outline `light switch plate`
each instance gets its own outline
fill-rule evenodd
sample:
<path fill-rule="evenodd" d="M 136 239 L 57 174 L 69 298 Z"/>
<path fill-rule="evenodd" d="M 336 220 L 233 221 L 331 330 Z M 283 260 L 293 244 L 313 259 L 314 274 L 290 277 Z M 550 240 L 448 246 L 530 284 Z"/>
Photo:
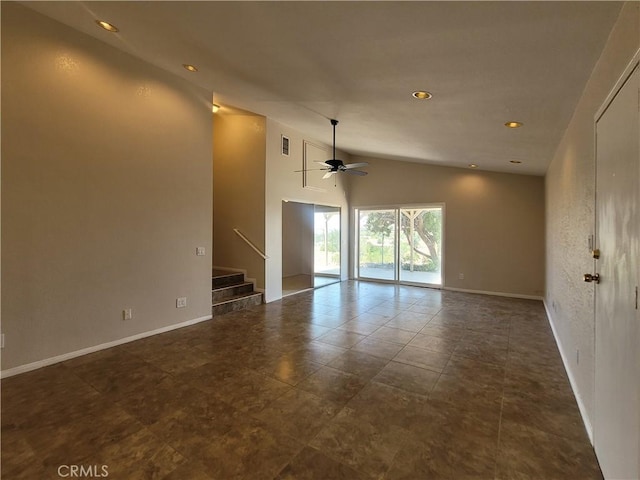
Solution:
<path fill-rule="evenodd" d="M 196 247 L 196 255 L 199 256 L 204 256 L 206 255 L 206 251 L 205 247 Z"/>

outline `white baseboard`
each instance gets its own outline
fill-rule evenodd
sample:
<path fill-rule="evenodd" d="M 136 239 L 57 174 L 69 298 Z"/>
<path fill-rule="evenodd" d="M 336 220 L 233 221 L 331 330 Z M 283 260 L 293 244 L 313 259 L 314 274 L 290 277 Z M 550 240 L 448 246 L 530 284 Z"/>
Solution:
<path fill-rule="evenodd" d="M 551 313 L 545 300 L 543 300 L 544 307 L 555 339 L 555 341 L 562 358 L 565 370 L 569 379 L 572 390 L 576 399 L 583 422 L 592 446 L 594 445 L 593 430 L 591 422 L 579 391 L 568 360 L 570 358 L 565 353 L 553 320 Z"/>
<path fill-rule="evenodd" d="M 543 301 L 544 300 L 542 296 L 536 296 L 519 294 L 499 292 L 477 290 L 449 287 L 443 286 L 442 290 L 454 291 L 458 292 L 487 295 L 504 297 L 526 299 Z"/>
<path fill-rule="evenodd" d="M 151 336 L 192 325 L 212 319 L 212 315 L 205 316 L 185 321 L 180 323 L 167 326 L 154 330 L 145 332 L 124 338 L 102 344 L 67 353 L 35 362 L 4 370 L 0 372 L 0 378 L 6 378 L 31 371 L 88 354 L 120 345 Z"/>

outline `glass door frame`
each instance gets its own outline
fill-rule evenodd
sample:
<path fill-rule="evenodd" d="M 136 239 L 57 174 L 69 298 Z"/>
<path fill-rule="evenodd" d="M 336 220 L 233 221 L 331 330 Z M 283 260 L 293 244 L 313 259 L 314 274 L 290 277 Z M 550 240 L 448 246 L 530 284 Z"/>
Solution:
<path fill-rule="evenodd" d="M 339 283 L 342 279 L 342 240 L 343 236 L 342 227 L 342 217 L 343 213 L 341 207 L 333 205 L 313 203 L 314 211 L 314 234 L 313 257 L 313 284 L 314 288 L 317 288 L 334 283 Z M 316 252 L 315 244 L 316 214 L 322 212 L 322 208 L 334 209 L 338 216 L 338 244 L 339 258 L 338 267 L 339 273 L 335 274 L 323 274 L 316 271 Z M 333 281 L 321 282 L 318 282 L 316 277 L 324 277 L 328 279 L 334 279 Z"/>
<path fill-rule="evenodd" d="M 354 222 L 354 272 L 356 280 L 371 281 L 401 285 L 406 285 L 442 289 L 445 283 L 445 211 L 445 202 L 435 202 L 431 203 L 409 204 L 357 207 L 353 208 Z M 428 209 L 431 208 L 440 208 L 442 213 L 441 224 L 440 268 L 441 284 L 436 284 L 405 281 L 400 281 L 400 272 L 401 268 L 400 257 L 401 210 L 406 209 Z M 394 279 L 392 280 L 361 276 L 360 271 L 360 212 L 367 211 L 378 211 L 381 210 L 395 210 L 395 215 L 394 242 L 395 246 L 394 253 Z"/>

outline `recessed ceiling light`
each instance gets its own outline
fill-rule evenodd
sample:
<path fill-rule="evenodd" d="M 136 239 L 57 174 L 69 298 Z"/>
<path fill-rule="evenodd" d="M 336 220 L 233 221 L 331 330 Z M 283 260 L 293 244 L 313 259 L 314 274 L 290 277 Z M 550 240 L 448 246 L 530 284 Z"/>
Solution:
<path fill-rule="evenodd" d="M 100 26 L 102 28 L 110 32 L 115 33 L 119 31 L 119 30 L 116 26 L 105 21 L 100 20 L 96 20 L 96 24 Z"/>
<path fill-rule="evenodd" d="M 195 66 L 190 64 L 183 64 L 183 67 L 187 70 L 191 72 L 197 72 L 198 70 L 199 69 Z"/>
<path fill-rule="evenodd" d="M 509 128 L 518 128 L 522 126 L 523 126 L 523 124 L 522 122 L 514 121 L 509 121 L 504 124 L 504 125 Z"/>
<path fill-rule="evenodd" d="M 469 168 L 478 168 L 478 165 L 476 164 L 469 164 L 469 166 L 468 164 Z"/>
<path fill-rule="evenodd" d="M 510 160 L 510 163 L 515 164 L 521 164 L 522 162 L 518 160 Z"/>
<path fill-rule="evenodd" d="M 220 106 L 216 104 L 212 104 L 212 113 L 217 113 L 219 111 L 220 107 Z"/>
<path fill-rule="evenodd" d="M 416 91 L 412 93 L 412 96 L 417 99 L 423 100 L 432 98 L 432 94 L 426 91 Z"/>

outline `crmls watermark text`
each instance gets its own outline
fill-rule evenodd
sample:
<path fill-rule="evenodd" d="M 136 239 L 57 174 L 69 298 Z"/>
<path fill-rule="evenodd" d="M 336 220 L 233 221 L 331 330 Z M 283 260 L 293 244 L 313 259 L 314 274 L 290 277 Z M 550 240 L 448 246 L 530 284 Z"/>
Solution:
<path fill-rule="evenodd" d="M 58 476 L 64 478 L 100 478 L 109 476 L 108 467 L 107 465 L 60 465 L 57 470 Z"/>

